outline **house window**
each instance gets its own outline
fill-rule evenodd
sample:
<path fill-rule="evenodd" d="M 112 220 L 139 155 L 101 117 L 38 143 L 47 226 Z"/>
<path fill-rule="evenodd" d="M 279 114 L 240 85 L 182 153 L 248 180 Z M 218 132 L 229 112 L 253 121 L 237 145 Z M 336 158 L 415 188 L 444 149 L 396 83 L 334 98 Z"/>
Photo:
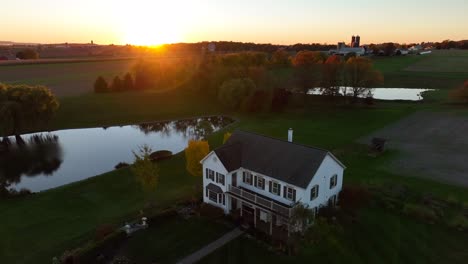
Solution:
<path fill-rule="evenodd" d="M 217 181 L 215 182 L 220 183 L 222 183 L 220 184 L 225 185 L 225 175 L 220 173 L 216 173 L 217 178 L 216 176 Z"/>
<path fill-rule="evenodd" d="M 296 199 L 296 190 L 294 188 L 290 187 L 284 186 L 284 190 L 283 197 L 291 201 L 295 201 Z"/>
<path fill-rule="evenodd" d="M 215 173 L 214 171 L 210 169 L 206 169 L 206 178 L 211 179 L 213 182 L 215 179 Z"/>
<path fill-rule="evenodd" d="M 268 222 L 268 213 L 262 210 L 260 210 L 260 212 L 259 217 L 261 221 Z"/>
<path fill-rule="evenodd" d="M 255 182 L 255 186 L 260 189 L 263 190 L 265 189 L 265 179 L 263 177 L 257 176 L 254 178 L 256 179 Z"/>
<path fill-rule="evenodd" d="M 337 184 L 337 176 L 336 174 L 334 175 L 330 178 L 330 189 L 334 188 Z"/>
<path fill-rule="evenodd" d="M 281 186 L 280 184 L 276 182 L 270 181 L 270 192 L 279 196 L 280 194 Z"/>
<path fill-rule="evenodd" d="M 252 174 L 249 172 L 243 172 L 243 182 L 247 184 L 252 185 Z"/>
<path fill-rule="evenodd" d="M 212 192 L 208 190 L 207 191 L 209 194 L 209 199 L 214 202 L 217 203 L 218 203 L 218 194 L 214 192 Z"/>
<path fill-rule="evenodd" d="M 317 198 L 319 193 L 319 185 L 315 185 L 314 188 L 313 186 L 310 192 L 310 199 L 311 201 Z"/>

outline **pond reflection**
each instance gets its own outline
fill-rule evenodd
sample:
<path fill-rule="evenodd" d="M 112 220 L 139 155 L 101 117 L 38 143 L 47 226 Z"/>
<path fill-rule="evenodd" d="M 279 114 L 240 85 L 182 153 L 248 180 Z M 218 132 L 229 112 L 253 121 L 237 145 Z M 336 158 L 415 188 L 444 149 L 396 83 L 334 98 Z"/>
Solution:
<path fill-rule="evenodd" d="M 9 186 L 20 182 L 22 176 L 33 177 L 40 174 L 47 176 L 51 175 L 58 170 L 63 161 L 63 153 L 59 141 L 58 136 L 50 134 L 37 134 L 31 136 L 26 140 L 19 136 L 14 139 L 7 138 L 3 138 L 0 144 L 0 186 L 7 189 Z"/>
<path fill-rule="evenodd" d="M 110 171 L 120 162 L 133 163 L 132 151 L 144 144 L 149 145 L 154 151 L 161 150 L 168 150 L 174 153 L 178 153 L 184 149 L 190 139 L 201 139 L 234 121 L 230 118 L 221 116 L 171 121 L 166 121 L 127 126 L 99 128 L 63 130 L 51 133 L 23 134 L 21 138 L 9 137 L 2 140 L 0 146 L 0 186 L 9 186 L 17 190 L 25 188 L 35 192 L 52 188 L 84 179 Z"/>

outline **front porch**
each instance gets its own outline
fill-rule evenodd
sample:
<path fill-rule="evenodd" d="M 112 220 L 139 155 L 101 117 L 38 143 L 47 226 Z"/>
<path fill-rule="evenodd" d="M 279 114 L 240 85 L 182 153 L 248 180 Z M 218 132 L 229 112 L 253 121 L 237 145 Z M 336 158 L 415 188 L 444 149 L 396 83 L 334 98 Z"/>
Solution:
<path fill-rule="evenodd" d="M 230 212 L 234 217 L 239 219 L 242 226 L 254 228 L 270 236 L 273 240 L 286 241 L 290 234 L 290 219 L 292 207 L 288 207 L 267 199 L 251 192 L 235 187 L 229 186 L 230 193 L 226 193 L 229 197 L 230 205 L 229 203 Z M 235 189 L 235 193 L 231 192 Z"/>

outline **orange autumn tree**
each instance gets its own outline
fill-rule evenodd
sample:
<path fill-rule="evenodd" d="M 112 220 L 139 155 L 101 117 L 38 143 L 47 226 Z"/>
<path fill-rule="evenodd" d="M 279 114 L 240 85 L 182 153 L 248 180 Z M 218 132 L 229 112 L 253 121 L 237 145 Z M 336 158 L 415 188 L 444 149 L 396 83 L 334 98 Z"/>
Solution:
<path fill-rule="evenodd" d="M 194 140 L 190 140 L 186 149 L 185 148 L 186 164 L 186 168 L 189 173 L 194 176 L 202 176 L 202 165 L 200 162 L 205 156 L 209 154 L 209 145 L 207 141 L 201 140 L 200 141 Z"/>

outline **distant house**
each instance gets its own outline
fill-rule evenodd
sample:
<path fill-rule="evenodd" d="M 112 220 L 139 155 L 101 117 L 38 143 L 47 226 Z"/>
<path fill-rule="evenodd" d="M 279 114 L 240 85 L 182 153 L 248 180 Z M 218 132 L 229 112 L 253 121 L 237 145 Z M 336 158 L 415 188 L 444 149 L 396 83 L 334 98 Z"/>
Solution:
<path fill-rule="evenodd" d="M 224 210 L 225 214 L 234 214 L 239 215 L 243 223 L 259 229 L 270 235 L 288 235 L 294 226 L 290 221 L 294 207 L 300 204 L 307 206 L 316 214 L 319 208 L 329 205 L 333 206 L 337 203 L 339 194 L 342 188 L 343 175 L 345 167 L 335 156 L 326 150 L 298 144 L 292 142 L 292 130 L 290 129 L 287 141 L 277 139 L 243 131 L 235 131 L 224 145 L 208 154 L 201 162 L 203 166 L 203 201 Z"/>

